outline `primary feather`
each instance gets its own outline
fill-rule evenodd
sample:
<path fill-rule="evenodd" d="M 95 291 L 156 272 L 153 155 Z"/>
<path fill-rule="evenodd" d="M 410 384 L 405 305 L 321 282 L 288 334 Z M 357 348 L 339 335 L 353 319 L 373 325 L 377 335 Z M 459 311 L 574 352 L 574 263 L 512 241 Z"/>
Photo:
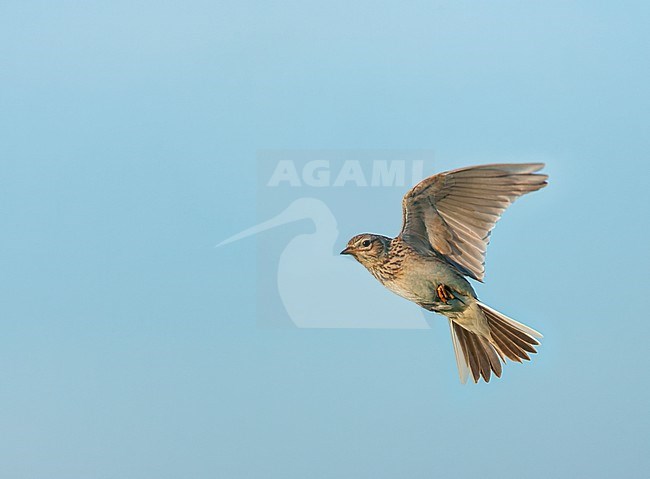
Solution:
<path fill-rule="evenodd" d="M 405 195 L 403 201 L 403 225 L 400 236 L 423 254 L 434 250 L 458 267 L 465 274 L 479 281 L 483 280 L 485 257 L 490 233 L 506 208 L 522 195 L 543 188 L 546 184 L 547 175 L 534 173 L 544 167 L 542 163 L 524 164 L 490 164 L 459 169 L 432 176 L 420 182 Z"/>

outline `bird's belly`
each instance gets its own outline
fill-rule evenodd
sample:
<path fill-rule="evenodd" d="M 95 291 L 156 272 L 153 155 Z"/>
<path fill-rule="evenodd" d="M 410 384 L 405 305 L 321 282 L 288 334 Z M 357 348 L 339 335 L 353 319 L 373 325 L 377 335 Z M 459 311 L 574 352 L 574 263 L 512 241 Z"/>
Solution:
<path fill-rule="evenodd" d="M 436 303 L 440 301 L 436 290 L 439 285 L 446 285 L 457 295 L 472 297 L 476 296 L 473 289 L 467 280 L 449 266 L 438 261 L 427 258 L 421 258 L 419 262 L 405 262 L 400 274 L 388 281 L 384 281 L 384 285 L 397 295 L 421 305 Z"/>
<path fill-rule="evenodd" d="M 435 301 L 435 286 L 430 282 L 426 280 L 411 281 L 397 280 L 393 280 L 383 283 L 387 288 L 394 293 L 408 300 L 419 304 L 424 303 Z"/>

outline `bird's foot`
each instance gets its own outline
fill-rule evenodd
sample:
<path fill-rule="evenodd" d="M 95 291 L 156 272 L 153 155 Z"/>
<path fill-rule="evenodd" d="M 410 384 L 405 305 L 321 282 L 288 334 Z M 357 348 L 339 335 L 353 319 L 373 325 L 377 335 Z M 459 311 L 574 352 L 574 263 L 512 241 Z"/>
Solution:
<path fill-rule="evenodd" d="M 446 285 L 440 284 L 436 289 L 438 296 L 443 303 L 447 303 L 450 300 L 455 298 L 449 289 Z"/>

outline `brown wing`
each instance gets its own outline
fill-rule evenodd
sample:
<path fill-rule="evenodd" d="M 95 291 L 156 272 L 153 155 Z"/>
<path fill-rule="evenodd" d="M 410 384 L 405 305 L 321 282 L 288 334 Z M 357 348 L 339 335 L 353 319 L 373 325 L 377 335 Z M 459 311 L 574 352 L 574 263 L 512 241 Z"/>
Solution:
<path fill-rule="evenodd" d="M 430 252 L 432 248 L 458 266 L 463 273 L 477 280 L 483 280 L 485 255 L 490 232 L 506 208 L 521 195 L 540 189 L 546 185 L 547 175 L 534 173 L 545 167 L 543 163 L 525 164 L 493 164 L 468 167 L 434 175 L 422 181 L 406 194 L 403 200 L 403 225 L 400 237 L 421 252 Z"/>

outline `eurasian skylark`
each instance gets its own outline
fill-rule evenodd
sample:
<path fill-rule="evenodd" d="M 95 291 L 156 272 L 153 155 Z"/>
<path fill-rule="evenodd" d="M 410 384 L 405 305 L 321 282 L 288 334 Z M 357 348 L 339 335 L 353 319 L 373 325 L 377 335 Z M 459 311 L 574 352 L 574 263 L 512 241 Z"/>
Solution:
<path fill-rule="evenodd" d="M 517 362 L 530 359 L 529 353 L 534 353 L 540 333 L 500 313 L 480 302 L 466 277 L 483 281 L 485 255 L 490 233 L 504 211 L 518 196 L 546 187 L 547 175 L 535 174 L 545 165 L 536 164 L 494 164 L 469 167 L 438 174 L 425 179 L 408 192 L 403 199 L 403 224 L 401 233 L 395 238 L 372 234 L 361 234 L 352 238 L 341 253 L 351 255 L 388 289 L 428 310 L 440 313 L 448 318 L 461 381 L 465 383 L 470 371 L 475 384 L 482 377 L 488 383 L 492 372 L 500 378 L 505 357 Z"/>

